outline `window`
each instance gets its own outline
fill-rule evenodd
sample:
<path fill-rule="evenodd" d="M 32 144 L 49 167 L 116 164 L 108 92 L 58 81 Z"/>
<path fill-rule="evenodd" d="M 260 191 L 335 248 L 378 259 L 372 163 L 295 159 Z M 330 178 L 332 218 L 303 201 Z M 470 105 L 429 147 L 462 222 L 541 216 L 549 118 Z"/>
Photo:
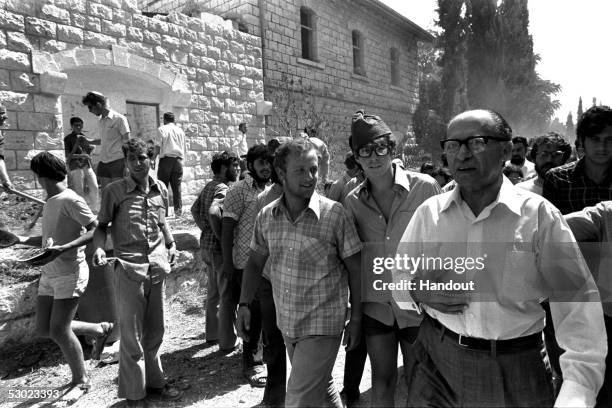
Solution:
<path fill-rule="evenodd" d="M 363 37 L 359 31 L 353 29 L 352 34 L 353 62 L 353 72 L 360 75 L 365 75 L 365 69 L 363 61 L 364 52 L 363 47 Z"/>
<path fill-rule="evenodd" d="M 315 14 L 309 9 L 305 7 L 301 7 L 300 10 L 301 30 L 302 52 L 302 58 L 314 61 L 316 60 L 315 32 Z"/>
<path fill-rule="evenodd" d="M 395 86 L 400 86 L 399 58 L 399 53 L 397 48 L 391 48 L 390 53 L 391 78 L 391 84 Z"/>

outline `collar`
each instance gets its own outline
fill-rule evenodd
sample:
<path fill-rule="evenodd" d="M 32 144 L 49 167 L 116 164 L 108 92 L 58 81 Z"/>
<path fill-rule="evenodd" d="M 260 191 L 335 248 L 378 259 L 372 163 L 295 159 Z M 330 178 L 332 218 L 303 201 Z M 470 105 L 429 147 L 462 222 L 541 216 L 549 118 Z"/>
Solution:
<path fill-rule="evenodd" d="M 110 108 L 108 108 L 108 114 L 106 116 L 102 115 L 101 114 L 101 119 L 106 119 L 106 118 L 110 119 L 114 119 L 115 115 L 116 117 L 117 112 Z"/>
<path fill-rule="evenodd" d="M 126 176 L 128 177 L 124 177 L 124 179 L 126 183 L 126 191 L 127 193 L 132 192 L 137 189 L 138 185 L 134 179 L 130 176 Z M 157 180 L 150 176 L 149 177 L 149 184 L 151 189 L 156 189 L 159 193 L 159 188 Z"/>
<path fill-rule="evenodd" d="M 247 172 L 244 179 L 244 182 L 249 186 L 257 189 L 260 190 L 257 184 L 257 183 L 250 173 L 251 172 Z"/>
<path fill-rule="evenodd" d="M 503 179 L 502 184 L 494 201 L 484 208 L 490 208 L 491 210 L 499 204 L 503 205 L 517 215 L 521 216 L 521 201 L 516 199 L 516 189 L 510 180 L 506 177 L 502 175 Z M 447 196 L 442 195 L 442 203 L 441 212 L 446 211 L 451 205 L 453 203 L 459 207 L 463 201 L 460 192 L 460 186 L 457 184 L 450 193 L 447 193 Z"/>
<path fill-rule="evenodd" d="M 307 208 L 301 213 L 304 214 L 308 210 L 312 211 L 318 220 L 320 219 L 320 206 L 321 198 L 319 194 L 315 191 L 310 199 Z M 278 215 L 279 211 L 288 212 L 288 210 L 285 204 L 285 194 L 283 193 L 280 198 L 279 198 L 273 202 L 272 207 L 273 215 L 276 216 Z"/>
<path fill-rule="evenodd" d="M 393 184 L 392 188 L 395 193 L 402 194 L 402 192 L 410 193 L 410 181 L 408 177 L 408 172 L 406 171 L 400 166 L 395 163 L 392 163 L 393 179 Z M 363 194 L 370 195 L 370 180 L 366 178 L 365 182 L 361 183 L 359 187 L 358 194 Z"/>

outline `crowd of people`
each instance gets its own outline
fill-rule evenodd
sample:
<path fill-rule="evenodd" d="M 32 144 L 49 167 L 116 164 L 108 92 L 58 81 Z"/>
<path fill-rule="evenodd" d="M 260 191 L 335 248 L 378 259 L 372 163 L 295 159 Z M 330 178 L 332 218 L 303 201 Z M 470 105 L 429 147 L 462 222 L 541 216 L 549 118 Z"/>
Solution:
<path fill-rule="evenodd" d="M 425 163 L 418 172 L 406 169 L 397 152 L 396 137 L 381 117 L 358 111 L 352 118 L 343 176 L 327 183 L 329 152 L 324 142 L 307 130 L 295 138 L 280 138 L 250 147 L 245 157 L 246 171 L 241 178 L 240 156 L 231 150 L 214 153 L 209 164 L 214 178 L 203 187 L 190 211 L 201 232 L 200 246 L 207 273 L 204 338 L 225 354 L 242 353 L 241 373 L 252 386 L 264 388 L 263 407 L 355 406 L 360 400 L 360 384 L 367 356 L 372 369 L 370 406 L 451 407 L 593 407 L 612 407 L 612 373 L 608 367 L 612 308 L 609 252 L 612 223 L 612 108 L 594 105 L 579 118 L 576 133 L 580 150 L 573 156 L 570 144 L 554 131 L 529 140 L 515 134 L 501 114 L 488 110 L 464 111 L 450 120 L 442 142 L 442 166 Z M 76 399 L 91 387 L 76 333 L 94 337 L 94 358 L 98 358 L 113 329 L 120 332 L 118 395 L 129 406 L 144 406 L 149 399 L 177 400 L 183 392 L 167 383 L 159 356 L 164 334 L 164 280 L 174 261 L 177 249 L 167 221 L 170 185 L 175 214 L 182 214 L 181 185 L 186 137 L 169 111 L 152 144 L 131 137 L 126 117 L 110 109 L 103 94 L 89 92 L 82 101 L 99 118 L 101 159 L 94 177 L 91 155 L 95 142 L 82 135 L 83 119 L 71 118 L 72 131 L 65 139 L 66 161 L 44 152 L 33 157 L 30 167 L 47 195 L 40 237 L 19 237 L 22 243 L 46 248 L 38 296 L 37 330 L 58 343 L 72 371 L 71 398 Z M 87 323 L 74 320 L 79 298 L 89 281 L 82 245 L 93 241 L 93 265 L 115 264 L 118 322 Z M 422 264 L 409 271 L 392 262 L 379 275 L 368 262 L 373 259 L 406 259 L 412 257 L 462 260 L 462 269 Z M 347 347 L 342 392 L 338 392 L 331 375 L 341 343 Z M 398 349 L 402 354 L 402 378 L 407 388 L 408 401 L 395 401 Z M 477 290 L 446 289 L 449 279 L 476 283 Z M 388 288 L 374 293 L 369 284 L 374 273 Z M 5 188 L 13 187 L 0 159 L 0 177 Z M 113 255 L 107 257 L 107 234 L 112 237 Z M 158 156 L 157 178 L 150 176 Z M 0 109 L 0 120 L 6 120 L 6 109 Z M 468 266 L 466 259 L 482 259 Z M 102 191 L 98 206 L 98 180 Z"/>

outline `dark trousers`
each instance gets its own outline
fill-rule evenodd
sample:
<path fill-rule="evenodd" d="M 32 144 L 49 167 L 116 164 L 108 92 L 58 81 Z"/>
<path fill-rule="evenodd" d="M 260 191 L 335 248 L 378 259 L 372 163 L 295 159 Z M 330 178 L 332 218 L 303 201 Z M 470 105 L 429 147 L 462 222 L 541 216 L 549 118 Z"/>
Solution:
<path fill-rule="evenodd" d="M 552 407 L 554 402 L 551 380 L 540 354 L 541 344 L 527 349 L 506 353 L 493 353 L 489 351 L 474 350 L 461 346 L 444 335 L 442 330 L 435 327 L 430 317 L 426 317 L 423 321 L 413 348 L 416 364 L 415 372 L 408 390 L 408 406 L 425 407 Z"/>
<path fill-rule="evenodd" d="M 556 339 L 554 326 L 549 301 L 545 301 L 541 304 L 546 314 L 546 323 L 543 331 L 547 357 L 549 362 L 552 375 L 553 387 L 555 395 L 557 397 L 563 382 L 563 376 L 560 365 L 560 357 L 565 352 L 559 345 Z"/>
<path fill-rule="evenodd" d="M 602 388 L 601 388 L 597 397 L 596 408 L 607 408 L 612 407 L 612 360 L 611 356 L 612 344 L 612 317 L 604 314 L 604 319 L 607 337 L 608 351 L 606 358 L 606 366 L 604 380 Z"/>
<path fill-rule="evenodd" d="M 159 160 L 159 165 L 157 175 L 158 179 L 164 183 L 167 188 L 169 184 L 172 190 L 173 198 L 173 202 L 175 213 L 181 214 L 182 210 L 181 187 L 183 172 L 182 158 L 173 157 L 164 157 Z"/>
<path fill-rule="evenodd" d="M 267 380 L 264 392 L 263 400 L 269 407 L 283 407 L 286 394 L 286 350 L 282 334 L 276 323 L 276 310 L 270 281 L 262 277 L 258 292 L 258 297 L 260 301 L 261 311 L 264 352 L 264 361 L 267 366 Z"/>
<path fill-rule="evenodd" d="M 246 372 L 252 367 L 257 364 L 261 364 L 261 362 L 256 362 L 255 359 L 261 338 L 262 324 L 260 300 L 258 294 L 249 305 L 251 315 L 250 324 L 250 328 L 247 333 L 249 340 L 243 342 L 243 350 L 242 359 L 243 371 Z M 239 302 L 242 277 L 243 273 L 243 269 L 235 269 L 232 281 L 234 295 L 236 304 Z"/>

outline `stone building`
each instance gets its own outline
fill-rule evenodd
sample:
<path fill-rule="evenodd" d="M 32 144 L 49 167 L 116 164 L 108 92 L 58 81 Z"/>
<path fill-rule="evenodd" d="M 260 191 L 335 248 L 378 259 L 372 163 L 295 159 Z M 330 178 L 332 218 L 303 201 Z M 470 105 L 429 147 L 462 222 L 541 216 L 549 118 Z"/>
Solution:
<path fill-rule="evenodd" d="M 204 10 L 234 21 L 235 27 L 262 38 L 264 89 L 265 99 L 274 103 L 271 115 L 266 117 L 267 136 L 294 134 L 307 126 L 315 128 L 318 136 L 332 142 L 332 150 L 336 164 L 341 162 L 348 147 L 348 131 L 352 114 L 359 108 L 365 108 L 366 112 L 380 114 L 398 137 L 403 137 L 411 130 L 412 116 L 418 102 L 417 63 L 417 48 L 420 41 L 432 41 L 431 35 L 412 22 L 376 0 L 138 0 L 143 12 L 162 13 L 179 9 L 192 14 Z M 335 165 L 335 176 L 339 175 L 342 166 Z"/>
<path fill-rule="evenodd" d="M 184 178 L 184 202 L 191 202 L 210 176 L 209 165 L 212 152 L 225 148 L 233 148 L 244 154 L 248 143 L 264 139 L 264 116 L 256 116 L 256 102 L 264 99 L 260 37 L 232 29 L 232 23 L 207 13 L 196 19 L 176 12 L 154 18 L 143 15 L 137 6 L 136 0 L 2 0 L 0 4 L 0 102 L 7 106 L 10 127 L 4 129 L 7 167 L 17 187 L 24 190 L 37 190 L 37 185 L 29 169 L 29 158 L 41 150 L 52 150 L 63 156 L 63 136 L 69 132 L 69 117 L 78 116 L 84 119 L 86 135 L 94 139 L 97 132 L 96 118 L 81 104 L 81 97 L 89 90 L 97 90 L 108 96 L 112 108 L 128 116 L 133 135 L 147 140 L 152 137 L 164 111 L 172 111 L 187 134 L 187 153 Z M 240 122 L 248 122 L 251 128 L 247 141 L 237 129 Z"/>

